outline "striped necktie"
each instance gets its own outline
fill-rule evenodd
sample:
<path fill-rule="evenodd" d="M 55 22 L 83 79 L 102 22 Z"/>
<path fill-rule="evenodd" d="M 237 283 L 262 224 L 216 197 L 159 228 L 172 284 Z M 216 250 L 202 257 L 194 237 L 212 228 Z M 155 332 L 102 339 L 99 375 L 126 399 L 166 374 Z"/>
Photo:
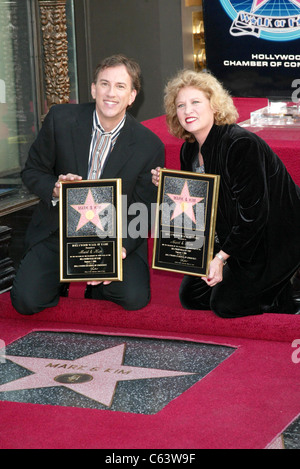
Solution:
<path fill-rule="evenodd" d="M 105 161 L 107 157 L 110 152 L 112 139 L 111 133 L 104 133 L 100 131 L 102 130 L 97 129 L 95 140 L 93 147 L 89 164 L 89 168 L 88 179 L 93 180 L 100 179 Z"/>
<path fill-rule="evenodd" d="M 123 128 L 126 118 L 126 114 L 117 127 L 110 132 L 105 132 L 102 128 L 99 122 L 96 111 L 95 110 L 93 120 L 93 134 L 91 143 L 90 152 L 88 171 L 88 179 L 91 180 L 100 179 L 107 159 L 113 148 L 122 128 Z"/>

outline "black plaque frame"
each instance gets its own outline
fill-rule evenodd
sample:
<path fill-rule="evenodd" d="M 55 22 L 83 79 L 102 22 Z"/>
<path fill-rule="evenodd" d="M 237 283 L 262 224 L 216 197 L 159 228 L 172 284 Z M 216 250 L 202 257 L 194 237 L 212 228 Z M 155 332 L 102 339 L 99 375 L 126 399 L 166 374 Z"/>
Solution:
<path fill-rule="evenodd" d="M 162 169 L 158 191 L 152 268 L 197 276 L 207 276 L 210 262 L 213 256 L 217 210 L 220 180 L 220 176 L 216 175 Z"/>
<path fill-rule="evenodd" d="M 106 179 L 108 180 L 62 182 L 60 192 L 60 282 L 123 281 L 122 256 L 122 222 L 121 179 Z"/>

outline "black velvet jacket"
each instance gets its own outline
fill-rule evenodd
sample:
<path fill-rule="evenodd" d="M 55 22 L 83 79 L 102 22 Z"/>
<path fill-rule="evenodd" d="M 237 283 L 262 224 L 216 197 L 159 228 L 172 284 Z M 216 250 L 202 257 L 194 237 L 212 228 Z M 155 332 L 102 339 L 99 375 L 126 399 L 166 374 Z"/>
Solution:
<path fill-rule="evenodd" d="M 228 263 L 233 272 L 237 275 L 241 285 L 244 289 L 256 295 L 265 294 L 268 302 L 268 292 L 290 278 L 300 265 L 300 188 L 294 183 L 280 159 L 260 137 L 236 125 L 218 126 L 214 125 L 201 149 L 206 173 L 221 175 L 216 229 L 222 250 L 231 256 Z M 192 171 L 192 164 L 199 151 L 199 144 L 184 142 L 181 151 L 181 169 L 187 171 Z"/>

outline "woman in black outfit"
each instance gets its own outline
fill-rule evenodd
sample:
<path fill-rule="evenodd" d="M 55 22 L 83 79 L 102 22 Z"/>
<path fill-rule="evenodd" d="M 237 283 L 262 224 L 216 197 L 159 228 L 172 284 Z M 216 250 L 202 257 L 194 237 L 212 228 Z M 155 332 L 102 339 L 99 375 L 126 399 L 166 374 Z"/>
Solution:
<path fill-rule="evenodd" d="M 186 141 L 182 145 L 180 156 L 182 170 L 202 172 L 220 175 L 220 187 L 216 226 L 217 240 L 215 246 L 215 256 L 211 262 L 208 277 L 185 276 L 180 289 L 180 301 L 186 309 L 212 310 L 218 315 L 226 318 L 260 314 L 264 312 L 294 314 L 300 312 L 299 298 L 293 289 L 293 279 L 297 277 L 300 266 L 300 189 L 292 180 L 281 160 L 261 138 L 236 124 L 238 114 L 231 98 L 218 80 L 209 73 L 184 70 L 167 84 L 165 92 L 165 106 L 168 126 L 171 134 Z M 159 168 L 152 170 L 152 182 L 157 185 L 159 181 Z"/>

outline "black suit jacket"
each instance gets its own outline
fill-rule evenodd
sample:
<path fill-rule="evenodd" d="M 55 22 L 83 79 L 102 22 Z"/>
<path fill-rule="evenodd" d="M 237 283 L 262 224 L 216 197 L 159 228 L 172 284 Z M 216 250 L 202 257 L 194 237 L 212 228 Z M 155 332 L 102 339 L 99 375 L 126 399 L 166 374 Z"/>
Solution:
<path fill-rule="evenodd" d="M 23 181 L 30 191 L 39 197 L 40 201 L 27 231 L 26 244 L 27 249 L 57 231 L 59 226 L 58 205 L 54 207 L 52 203 L 52 192 L 59 175 L 70 173 L 80 175 L 83 179 L 87 179 L 89 153 L 92 133 L 94 102 L 85 104 L 73 104 L 57 105 L 51 108 L 36 139 L 29 152 L 29 156 L 22 174 Z M 156 202 L 156 189 L 151 180 L 151 169 L 159 166 L 164 167 L 164 146 L 160 139 L 148 129 L 134 119 L 131 115 L 127 114 L 125 124 L 107 161 L 101 179 L 122 178 L 122 193 L 127 196 L 127 207 L 136 202 L 143 203 L 147 208 L 149 216 L 151 212 L 151 204 Z M 128 254 L 136 249 L 146 261 L 146 238 L 135 238 L 127 236 L 122 240 Z M 133 217 L 128 216 L 127 221 L 127 227 Z"/>

